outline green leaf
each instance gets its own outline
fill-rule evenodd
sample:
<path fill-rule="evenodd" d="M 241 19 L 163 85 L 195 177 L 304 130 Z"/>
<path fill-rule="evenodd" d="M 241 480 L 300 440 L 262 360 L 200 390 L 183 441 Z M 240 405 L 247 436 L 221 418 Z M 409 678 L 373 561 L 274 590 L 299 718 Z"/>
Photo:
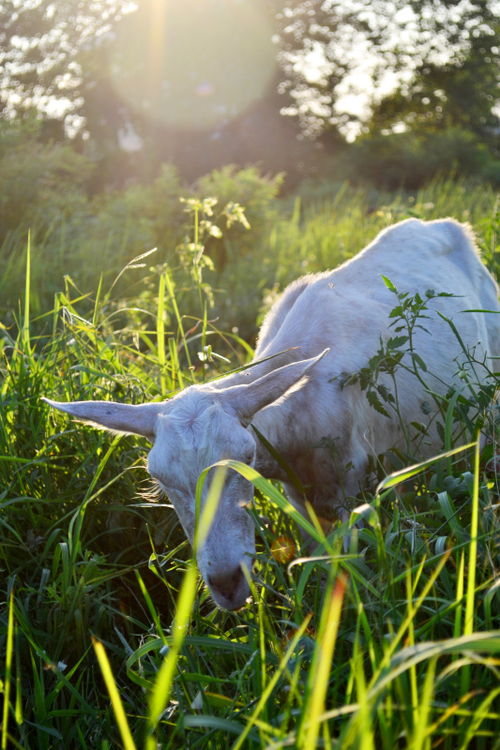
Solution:
<path fill-rule="evenodd" d="M 427 370 L 427 366 L 423 359 L 416 353 L 414 351 L 412 355 L 414 362 L 416 362 L 422 371 L 426 372 Z"/>
<path fill-rule="evenodd" d="M 371 406 L 377 411 L 390 419 L 390 415 L 383 406 L 375 391 L 367 391 L 367 399 Z"/>
<path fill-rule="evenodd" d="M 386 344 L 388 349 L 396 349 L 400 347 L 404 344 L 409 340 L 409 336 L 398 336 L 392 337 L 388 339 Z"/>
<path fill-rule="evenodd" d="M 392 318 L 401 317 L 403 313 L 403 306 L 399 305 L 394 308 L 393 308 L 389 314 L 389 317 Z"/>
<path fill-rule="evenodd" d="M 412 421 L 411 424 L 417 431 L 423 434 L 427 435 L 428 433 L 428 429 L 421 423 L 417 421 Z"/>
<path fill-rule="evenodd" d="M 386 287 L 392 292 L 396 294 L 397 294 L 398 291 L 396 287 L 390 279 L 382 274 L 381 273 L 381 277 Z"/>

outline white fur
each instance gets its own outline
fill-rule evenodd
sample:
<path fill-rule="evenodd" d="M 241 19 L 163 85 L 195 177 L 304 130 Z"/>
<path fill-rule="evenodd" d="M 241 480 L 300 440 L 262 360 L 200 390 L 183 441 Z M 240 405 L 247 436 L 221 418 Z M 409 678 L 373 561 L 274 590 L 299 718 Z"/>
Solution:
<path fill-rule="evenodd" d="M 250 424 L 254 424 L 298 475 L 307 492 L 305 497 L 289 486 L 292 501 L 301 508 L 306 497 L 322 517 L 345 516 L 366 478 L 368 458 L 394 447 L 404 449 L 407 436 L 396 418 L 390 419 L 374 410 L 357 384 L 342 387 L 342 378 L 363 368 L 378 349 L 380 341 L 394 335 L 388 315 L 397 302 L 380 277 L 387 276 L 400 291 L 423 294 L 430 288 L 459 296 L 431 299 L 425 328 L 415 332 L 415 349 L 429 367 L 425 376 L 430 388 L 441 395 L 451 386 L 459 386 L 458 369 L 465 356 L 449 325 L 438 316 L 439 311 L 454 322 L 465 345 L 494 370 L 492 358 L 500 354 L 500 318 L 496 313 L 469 312 L 465 310 L 499 310 L 497 287 L 480 260 L 469 229 L 452 220 L 425 222 L 410 218 L 385 230 L 363 251 L 336 270 L 303 277 L 289 287 L 267 315 L 261 330 L 252 368 L 208 384 L 192 386 L 166 402 L 117 411 L 107 403 L 50 404 L 110 429 L 141 433 L 154 440 L 148 463 L 149 472 L 159 481 L 173 503 L 188 537 L 192 540 L 194 531 L 194 497 L 197 478 L 203 469 L 223 458 L 239 459 L 268 477 L 287 481 L 287 475 L 256 437 Z M 228 475 L 212 527 L 198 554 L 198 564 L 217 604 L 230 610 L 243 605 L 250 591 L 240 566 L 250 567 L 255 548 L 253 527 L 244 506 L 252 500 L 252 486 L 235 472 Z M 421 458 L 441 449 L 432 414 L 424 415 L 429 397 L 423 385 L 412 374 L 400 368 L 396 381 L 404 425 L 423 421 L 429 428 L 419 447 Z M 486 378 L 486 367 L 476 367 L 479 382 Z"/>

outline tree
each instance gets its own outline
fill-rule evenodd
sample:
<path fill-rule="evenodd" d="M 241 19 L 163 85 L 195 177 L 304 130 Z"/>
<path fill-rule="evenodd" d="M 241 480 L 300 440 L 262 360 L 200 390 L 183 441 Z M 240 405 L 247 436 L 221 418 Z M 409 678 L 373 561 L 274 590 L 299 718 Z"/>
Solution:
<path fill-rule="evenodd" d="M 319 148 L 332 152 L 343 144 L 344 137 L 364 131 L 383 132 L 399 127 L 460 127 L 486 136 L 494 130 L 495 79 L 498 48 L 497 0 L 286 0 L 136 0 L 135 6 L 126 0 L 68 0 L 56 3 L 51 0 L 0 0 L 0 63 L 3 73 L 0 91 L 0 117 L 22 116 L 34 109 L 43 114 L 65 120 L 67 133 L 87 137 L 86 149 L 100 165 L 100 180 L 121 182 L 141 170 L 144 176 L 154 173 L 161 161 L 175 162 L 189 179 L 229 160 L 241 164 L 263 162 L 270 168 L 294 172 L 299 162 L 312 163 Z M 355 95 L 357 104 L 353 107 L 345 95 Z M 309 147 L 314 138 L 318 149 Z"/>
<path fill-rule="evenodd" d="M 466 47 L 443 65 L 432 62 L 422 62 L 415 71 L 413 78 L 402 84 L 390 95 L 382 99 L 374 108 L 368 127 L 370 132 L 390 131 L 396 127 L 421 132 L 443 131 L 450 128 L 459 127 L 474 134 L 484 142 L 498 148 L 498 134 L 499 120 L 495 110 L 498 98 L 498 72 L 500 61 L 499 22 L 491 18 L 491 26 L 478 25 L 469 36 Z"/>
<path fill-rule="evenodd" d="M 80 86 L 82 82 L 82 69 L 79 57 L 86 49 L 99 47 L 117 19 L 121 17 L 128 4 L 125 0 L 65 0 L 59 3 L 48 0 L 33 0 L 27 3 L 22 0 L 0 0 L 0 69 L 2 76 L 0 91 L 0 115 L 4 118 L 18 116 L 35 111 L 47 117 L 67 118 L 67 125 L 77 131 L 81 124 L 80 110 L 83 103 Z"/>
<path fill-rule="evenodd" d="M 267 169 L 293 171 L 295 164 L 304 158 L 305 145 L 297 142 L 294 123 L 280 116 L 281 97 L 277 92 L 275 49 L 272 42 L 273 16 L 265 0 L 242 2 L 238 0 L 139 0 L 135 7 L 122 0 L 98 0 L 91 4 L 74 0 L 56 4 L 43 0 L 22 7 L 19 0 L 0 0 L 0 60 L 5 74 L 1 95 L 4 118 L 28 116 L 34 108 L 43 116 L 55 113 L 66 122 L 66 133 L 85 138 L 85 151 L 100 165 L 95 174 L 95 190 L 106 184 L 121 184 L 131 176 L 148 178 L 157 173 L 160 162 L 174 162 L 189 180 L 223 163 L 266 163 Z"/>
<path fill-rule="evenodd" d="M 284 73 L 281 86 L 289 96 L 288 114 L 300 119 L 302 131 L 314 136 L 332 129 L 344 129 L 368 120 L 375 129 L 394 125 L 401 113 L 402 101 L 407 104 L 408 126 L 412 125 L 412 115 L 425 118 L 433 108 L 437 118 L 443 97 L 447 100 L 446 119 L 463 125 L 464 93 L 470 120 L 491 128 L 492 118 L 491 111 L 497 96 L 496 83 L 499 39 L 498 32 L 498 3 L 491 0 L 458 1 L 438 0 L 409 1 L 405 0 L 353 0 L 349 3 L 330 0 L 290 0 L 276 15 L 279 22 L 279 59 Z M 351 112 L 344 95 L 351 92 L 363 95 L 363 88 L 371 93 L 364 97 L 364 111 Z M 370 121 L 370 109 L 376 109 L 376 116 Z M 384 97 L 391 88 L 397 91 L 392 96 Z"/>

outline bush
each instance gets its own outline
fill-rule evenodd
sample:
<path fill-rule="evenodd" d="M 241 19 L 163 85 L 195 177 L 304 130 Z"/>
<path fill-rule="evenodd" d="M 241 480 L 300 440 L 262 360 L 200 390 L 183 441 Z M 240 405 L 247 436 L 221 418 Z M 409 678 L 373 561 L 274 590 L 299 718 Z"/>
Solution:
<path fill-rule="evenodd" d="M 2 187 L 0 194 L 0 223 L 3 241 L 9 233 L 26 234 L 29 229 L 41 235 L 50 229 L 54 221 L 78 217 L 87 211 L 85 184 L 93 169 L 92 164 L 67 144 L 43 143 L 41 139 L 41 123 L 35 120 L 24 122 L 15 121 L 11 122 L 0 121 L 0 183 Z"/>
<path fill-rule="evenodd" d="M 220 207 L 234 202 L 243 206 L 252 231 L 248 232 L 241 224 L 235 224 L 224 232 L 223 241 L 215 251 L 216 266 L 221 270 L 227 263 L 252 252 L 263 240 L 271 223 L 277 216 L 275 200 L 279 192 L 284 175 L 262 176 L 256 167 L 248 167 L 240 170 L 230 165 L 214 171 L 198 180 L 195 190 L 197 197 L 215 196 Z M 210 244 L 208 248 L 210 254 Z"/>
<path fill-rule="evenodd" d="M 239 170 L 228 166 L 202 177 L 194 187 L 183 184 L 175 167 L 168 164 L 161 165 L 158 177 L 148 185 L 135 184 L 121 190 L 90 195 L 89 179 L 94 168 L 90 160 L 67 145 L 42 143 L 40 125 L 34 121 L 26 123 L 0 123 L 0 219 L 3 231 L 0 253 L 4 271 L 0 280 L 1 308 L 5 311 L 17 308 L 24 282 L 24 251 L 27 235 L 31 232 L 32 268 L 36 291 L 31 295 L 34 312 L 50 306 L 53 297 L 67 276 L 84 293 L 97 287 L 100 277 L 104 277 L 104 288 L 109 287 L 120 271 L 135 257 L 154 247 L 159 248 L 154 260 L 174 266 L 178 261 L 176 249 L 190 232 L 190 220 L 180 199 L 191 196 L 214 197 L 221 212 L 230 204 L 224 220 L 223 243 L 208 241 L 206 254 L 213 255 L 218 271 L 224 267 L 228 259 L 250 254 L 257 244 L 261 244 L 276 211 L 274 202 L 281 184 L 281 176 L 269 177 L 261 175 L 255 167 Z M 244 205 L 252 228 L 250 233 L 240 222 L 231 220 L 231 210 L 238 211 L 238 204 Z M 129 272 L 121 278 L 118 290 L 123 296 L 133 294 L 130 287 L 138 278 L 137 274 Z"/>
<path fill-rule="evenodd" d="M 475 134 L 460 128 L 451 128 L 443 131 L 423 132 L 418 131 L 398 133 L 366 135 L 358 139 L 352 146 L 352 174 L 358 178 L 370 180 L 381 186 L 392 189 L 400 187 L 411 189 L 419 188 L 441 174 L 449 174 L 454 171 L 460 175 L 490 180 L 498 185 L 500 170 L 500 162 L 494 159 L 487 146 L 479 140 Z"/>

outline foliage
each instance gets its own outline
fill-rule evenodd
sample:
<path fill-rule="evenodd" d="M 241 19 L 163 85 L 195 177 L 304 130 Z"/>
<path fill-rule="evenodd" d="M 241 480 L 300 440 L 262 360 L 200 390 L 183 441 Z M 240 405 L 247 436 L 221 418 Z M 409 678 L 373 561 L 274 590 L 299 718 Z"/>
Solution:
<path fill-rule="evenodd" d="M 0 282 L 1 309 L 8 312 L 6 322 L 11 322 L 23 289 L 25 237 L 30 228 L 32 253 L 32 310 L 39 314 L 52 305 L 53 297 L 61 287 L 76 289 L 83 295 L 98 287 L 101 277 L 103 293 L 113 288 L 113 299 L 121 298 L 121 307 L 152 309 L 158 288 L 158 269 L 167 261 L 175 278 L 181 266 L 177 249 L 189 235 L 189 218 L 179 197 L 210 196 L 218 200 L 216 214 L 228 207 L 244 206 L 250 230 L 237 220 L 227 227 L 228 217 L 220 216 L 223 238 L 206 237 L 206 256 L 213 260 L 216 268 L 205 276 L 213 291 L 214 306 L 209 315 L 224 330 L 236 329 L 246 340 L 255 335 L 257 316 L 291 280 L 301 273 L 323 270 L 346 259 L 387 224 L 409 214 L 431 219 L 449 214 L 478 226 L 487 240 L 491 259 L 494 237 L 489 220 L 495 201 L 494 191 L 486 184 L 478 185 L 462 180 L 439 180 L 412 196 L 408 193 L 390 194 L 370 185 L 352 188 L 341 177 L 350 174 L 353 182 L 363 184 L 362 175 L 375 173 L 374 164 L 388 182 L 399 184 L 401 163 L 395 163 L 393 176 L 387 166 L 384 171 L 367 145 L 365 153 L 360 142 L 359 155 L 364 154 L 359 172 L 351 165 L 332 164 L 339 180 L 303 184 L 298 195 L 276 200 L 282 177 L 262 176 L 255 167 L 239 170 L 231 166 L 212 172 L 188 188 L 172 166 L 163 165 L 156 180 L 92 195 L 92 165 L 90 160 L 55 144 L 42 143 L 38 124 L 3 124 L 0 130 L 4 145 L 0 162 L 3 185 L 4 225 L 8 230 L 1 239 L 1 255 L 5 266 Z M 187 310 L 196 307 L 196 292 L 189 303 L 182 282 L 176 293 L 183 295 Z M 135 265 L 130 260 L 155 247 L 155 252 Z M 128 322 L 144 325 L 132 311 Z M 20 155 L 16 170 L 12 161 L 15 154 Z M 117 278 L 117 269 L 126 267 L 126 271 Z M 425 160 L 416 160 L 419 171 Z M 462 161 L 472 158 L 470 149 Z"/>
<path fill-rule="evenodd" d="M 488 146 L 473 133 L 458 127 L 443 130 L 424 132 L 410 130 L 402 133 L 368 134 L 359 138 L 353 145 L 350 155 L 350 169 L 359 178 L 367 180 L 389 189 L 405 188 L 414 189 L 429 182 L 433 179 L 454 170 L 462 175 L 489 181 L 494 185 L 498 185 L 500 181 L 500 160 L 493 158 Z"/>
<path fill-rule="evenodd" d="M 105 290 L 112 285 L 119 269 L 127 265 L 132 258 L 152 248 L 157 248 L 155 259 L 157 263 L 169 262 L 175 268 L 176 247 L 183 243 L 189 231 L 189 221 L 180 198 L 184 196 L 213 196 L 226 214 L 222 219 L 224 227 L 223 240 L 208 241 L 208 257 L 213 253 L 221 271 L 227 256 L 250 254 L 255 243 L 262 243 L 275 214 L 273 203 L 281 183 L 281 177 L 264 177 L 253 167 L 241 170 L 229 167 L 210 173 L 191 186 L 184 185 L 173 165 L 162 165 L 157 177 L 149 183 L 92 194 L 93 163 L 67 145 L 43 142 L 40 122 L 0 123 L 0 177 L 3 187 L 0 209 L 2 224 L 0 251 L 5 267 L 0 283 L 0 307 L 4 310 L 15 310 L 23 287 L 24 265 L 23 247 L 29 229 L 32 243 L 32 272 L 36 282 L 32 303 L 36 311 L 46 309 L 66 278 L 85 293 L 97 286 L 102 276 Z M 139 277 L 129 265 L 126 274 L 121 275 L 116 291 L 126 295 L 136 293 L 130 287 Z M 241 205 L 248 206 L 248 220 L 252 227 L 252 239 L 238 212 Z M 151 271 L 156 285 L 156 270 Z"/>
<path fill-rule="evenodd" d="M 453 443 L 470 443 L 485 426 L 488 416 L 488 407 L 493 402 L 498 385 L 498 379 L 487 363 L 476 358 L 473 351 L 467 350 L 453 321 L 438 310 L 438 314 L 450 327 L 461 349 L 461 356 L 455 360 L 461 383 L 461 388 L 448 387 L 446 393 L 439 395 L 431 384 L 439 380 L 439 372 L 431 372 L 415 347 L 415 335 L 419 330 L 429 333 L 426 322 L 436 300 L 454 296 L 449 293 L 427 289 L 423 298 L 419 293 L 399 292 L 390 279 L 383 276 L 383 280 L 388 289 L 396 296 L 397 304 L 389 314 L 391 328 L 394 334 L 385 340 L 381 338 L 378 350 L 358 372 L 345 374 L 341 384 L 343 388 L 357 383 L 373 408 L 386 417 L 396 419 L 405 441 L 405 447 L 402 453 L 407 464 L 416 460 L 430 432 L 436 431 L 445 447 L 449 449 Z M 398 390 L 398 376 L 402 370 L 427 394 L 421 409 L 421 418 L 408 424 L 401 415 L 402 404 Z M 451 429 L 454 421 L 457 425 L 456 430 Z"/>
<path fill-rule="evenodd" d="M 81 92 L 77 89 L 82 77 L 78 56 L 88 45 L 98 43 L 110 29 L 127 4 L 118 0 L 99 0 L 90 4 L 72 0 L 54 5 L 48 0 L 39 0 L 35 3 L 25 4 L 10 0 L 3 0 L 0 4 L 0 62 L 4 75 L 0 104 L 1 110 L 11 115 L 13 111 L 33 113 L 38 110 L 50 115 L 54 100 L 65 113 L 74 113 L 75 105 L 81 104 Z"/>
<path fill-rule="evenodd" d="M 498 25 L 494 0 L 452 3 L 447 0 L 408 2 L 404 0 L 335 2 L 331 0 L 301 0 L 242 3 L 220 0 L 209 10 L 198 3 L 102 0 L 89 4 L 73 0 L 55 5 L 47 0 L 21 4 L 15 0 L 0 1 L 0 61 L 5 75 L 0 95 L 1 118 L 41 116 L 49 119 L 47 127 L 58 140 L 64 140 L 64 129 L 100 168 L 94 172 L 94 185 L 100 190 L 124 186 L 130 179 L 151 181 L 158 175 L 157 164 L 172 162 L 189 182 L 227 162 L 242 166 L 259 162 L 276 171 L 286 170 L 292 181 L 322 167 L 321 149 L 334 156 L 345 147 L 345 137 L 368 131 L 376 137 L 371 149 L 381 146 L 380 161 L 385 150 L 377 136 L 404 126 L 419 138 L 422 130 L 469 132 L 494 155 L 498 121 L 494 111 L 498 60 Z M 353 109 L 348 94 L 360 99 Z M 408 168 L 417 166 L 406 154 Z M 454 148 L 452 159 L 462 156 Z M 395 167 L 389 157 L 389 173 Z M 397 89 L 387 96 L 388 87 Z"/>
<path fill-rule="evenodd" d="M 494 3 L 484 0 L 472 3 L 427 0 L 423 2 L 372 2 L 363 0 L 355 3 L 294 0 L 283 7 L 278 3 L 279 60 L 284 70 L 282 87 L 286 88 L 290 99 L 289 114 L 298 118 L 303 131 L 313 135 L 363 121 L 365 117 L 342 104 L 342 94 L 359 93 L 363 86 L 370 92 L 364 104 L 369 111 L 372 105 L 378 115 L 372 123 L 375 134 L 387 126 L 385 115 L 391 114 L 391 102 L 399 101 L 404 91 L 404 104 L 398 111 L 410 121 L 415 112 L 424 117 L 437 119 L 442 100 L 438 95 L 442 93 L 446 99 L 445 126 L 471 128 L 470 122 L 478 123 L 493 120 L 491 110 L 496 100 L 496 75 L 498 48 L 498 19 Z M 401 82 L 396 96 L 383 99 L 381 92 L 387 87 L 389 70 L 391 79 Z M 366 82 L 360 85 L 356 77 L 360 72 Z M 310 66 L 302 64 L 303 59 L 310 62 Z"/>
<path fill-rule="evenodd" d="M 2 188 L 0 199 L 0 224 L 2 228 L 2 240 L 11 235 L 20 236 L 36 226 L 41 234 L 47 233 L 54 222 L 73 221 L 86 206 L 85 185 L 92 171 L 92 164 L 72 148 L 70 144 L 45 144 L 41 138 L 41 122 L 33 119 L 23 123 L 18 121 L 2 122 L 0 128 L 0 181 Z"/>
<path fill-rule="evenodd" d="M 256 245 L 263 241 L 270 225 L 277 217 L 273 203 L 279 192 L 283 179 L 281 174 L 264 179 L 254 166 L 239 170 L 232 166 L 226 166 L 199 179 L 197 185 L 197 194 L 202 195 L 215 195 L 221 204 L 228 206 L 235 203 L 244 207 L 248 221 L 247 225 L 236 222 L 232 232 L 224 231 L 223 244 L 223 252 L 217 254 L 217 266 L 222 269 L 229 262 L 233 261 L 237 255 L 246 255 L 252 252 Z M 243 231 L 252 228 L 251 232 Z"/>
<path fill-rule="evenodd" d="M 417 133 L 458 129 L 474 134 L 478 141 L 488 145 L 498 157 L 498 117 L 494 112 L 497 96 L 497 75 L 500 51 L 499 47 L 498 20 L 486 3 L 482 3 L 483 23 L 472 32 L 469 27 L 467 47 L 445 64 L 425 60 L 418 66 L 412 79 L 403 83 L 396 91 L 382 99 L 374 108 L 369 126 L 371 133 L 378 133 L 396 126 L 405 125 L 407 129 Z"/>

